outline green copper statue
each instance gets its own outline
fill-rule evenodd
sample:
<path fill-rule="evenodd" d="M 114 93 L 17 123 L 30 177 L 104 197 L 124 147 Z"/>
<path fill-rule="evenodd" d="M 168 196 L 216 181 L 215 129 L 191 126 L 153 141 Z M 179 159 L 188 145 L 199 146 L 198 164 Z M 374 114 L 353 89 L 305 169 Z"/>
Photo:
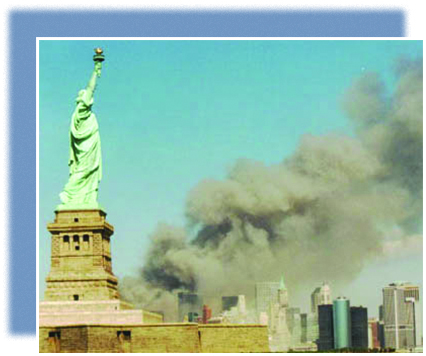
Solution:
<path fill-rule="evenodd" d="M 102 65 L 104 58 L 102 49 L 96 48 L 94 58 L 95 66 L 89 82 L 86 89 L 80 90 L 76 99 L 76 107 L 71 119 L 70 134 L 70 150 L 69 165 L 70 169 L 69 180 L 60 196 L 62 203 L 57 208 L 57 210 L 75 209 L 99 209 L 100 207 L 97 201 L 98 195 L 98 186 L 102 176 L 102 169 L 101 146 L 98 124 L 96 117 L 92 110 L 97 77 L 100 77 Z"/>

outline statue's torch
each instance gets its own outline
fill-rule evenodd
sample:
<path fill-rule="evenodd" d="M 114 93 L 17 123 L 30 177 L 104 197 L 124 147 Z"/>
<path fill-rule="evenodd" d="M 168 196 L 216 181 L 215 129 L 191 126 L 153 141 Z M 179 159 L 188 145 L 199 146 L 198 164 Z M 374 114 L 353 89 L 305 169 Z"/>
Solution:
<path fill-rule="evenodd" d="M 95 70 L 98 76 L 99 78 L 101 74 L 102 64 L 102 63 L 105 59 L 105 55 L 104 57 L 102 48 L 99 48 L 99 47 L 95 49 L 95 54 L 93 57 L 93 59 L 95 63 Z"/>

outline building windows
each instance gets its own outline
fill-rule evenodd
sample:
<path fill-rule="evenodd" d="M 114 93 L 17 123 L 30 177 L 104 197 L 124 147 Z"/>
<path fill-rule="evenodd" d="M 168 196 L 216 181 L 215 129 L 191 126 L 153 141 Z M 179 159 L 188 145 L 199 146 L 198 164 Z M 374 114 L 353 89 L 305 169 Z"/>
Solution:
<path fill-rule="evenodd" d="M 74 247 L 76 251 L 80 250 L 80 246 L 79 237 L 78 235 L 74 235 L 73 238 Z"/>
<path fill-rule="evenodd" d="M 85 234 L 84 236 L 83 234 L 83 250 L 89 250 L 89 235 Z"/>
<path fill-rule="evenodd" d="M 70 239 L 68 235 L 64 235 L 63 238 L 63 247 L 64 251 L 69 251 L 70 245 Z"/>
<path fill-rule="evenodd" d="M 73 295 L 73 297 L 74 301 L 78 301 L 79 300 L 79 296 L 80 295 L 77 294 Z"/>
<path fill-rule="evenodd" d="M 85 234 L 82 236 L 76 234 L 72 236 L 72 238 L 68 235 L 64 235 L 62 238 L 62 251 L 71 251 L 69 250 L 78 251 L 82 251 L 80 250 L 89 251 L 90 249 L 90 236 L 89 234 Z"/>

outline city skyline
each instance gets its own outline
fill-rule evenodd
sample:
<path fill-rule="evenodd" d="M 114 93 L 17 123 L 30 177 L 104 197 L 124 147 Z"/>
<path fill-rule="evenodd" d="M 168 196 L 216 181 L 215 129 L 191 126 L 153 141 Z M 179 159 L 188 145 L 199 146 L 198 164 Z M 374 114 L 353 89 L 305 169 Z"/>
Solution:
<path fill-rule="evenodd" d="M 272 351 L 302 350 L 307 351 L 324 351 L 345 348 L 361 349 L 374 348 L 412 349 L 422 347 L 422 338 L 421 325 L 415 321 L 419 315 L 419 310 L 416 306 L 420 298 L 418 286 L 405 282 L 398 281 L 383 287 L 383 304 L 378 307 L 381 309 L 380 318 L 371 317 L 367 308 L 358 305 L 349 298 L 341 296 L 335 298 L 331 298 L 332 291 L 329 285 L 325 283 L 315 289 L 310 298 L 323 289 L 323 298 L 312 300 L 316 307 L 316 311 L 305 312 L 299 308 L 289 304 L 288 299 L 289 292 L 281 278 L 281 282 L 265 282 L 256 284 L 256 317 L 247 315 L 244 301 L 241 307 L 239 300 L 244 300 L 244 296 L 222 296 L 222 310 L 212 314 L 211 305 L 204 304 L 202 315 L 200 315 L 201 305 L 197 301 L 204 296 L 187 293 L 185 298 L 192 301 L 190 307 L 182 305 L 182 292 L 177 296 L 179 300 L 179 311 L 181 306 L 185 308 L 185 320 L 193 321 L 204 324 L 214 323 L 251 324 L 258 322 L 268 326 L 269 344 Z M 259 306 L 268 304 L 263 309 Z M 399 331 L 396 333 L 395 322 Z M 195 313 L 196 317 L 191 316 Z"/>
<path fill-rule="evenodd" d="M 228 146 L 227 152 L 221 152 L 227 157 L 224 161 L 220 156 L 221 145 L 214 140 L 221 137 L 220 133 L 228 135 L 232 127 L 221 121 L 217 128 L 205 121 L 204 128 L 198 127 L 194 120 L 189 126 L 192 131 L 181 131 L 186 133 L 182 137 L 191 133 L 201 133 L 203 129 L 208 128 L 214 131 L 216 135 L 203 137 L 211 146 L 202 154 L 207 155 L 214 153 L 214 164 L 210 167 L 202 167 L 202 156 L 197 157 L 196 166 L 203 168 L 187 180 L 182 173 L 186 171 L 191 172 L 190 165 L 180 167 L 176 164 L 167 166 L 166 161 L 172 157 L 176 157 L 176 152 L 173 152 L 173 145 L 167 146 L 155 143 L 157 138 L 163 133 L 166 137 L 174 139 L 174 145 L 179 145 L 185 141 L 180 138 L 181 133 L 177 131 L 172 137 L 165 131 L 167 126 L 158 125 L 151 119 L 150 124 L 156 126 L 156 131 L 143 130 L 146 125 L 142 116 L 139 123 L 135 110 L 137 110 L 130 105 L 136 103 L 136 98 L 126 103 L 124 108 L 127 112 L 126 117 L 133 118 L 129 123 L 135 127 L 135 131 L 141 130 L 151 142 L 151 149 L 164 158 L 159 160 L 153 159 L 143 162 L 140 168 L 134 171 L 130 171 L 133 175 L 137 174 L 141 182 L 145 181 L 152 191 L 148 192 L 137 184 L 138 179 L 130 178 L 137 188 L 135 191 L 137 199 L 133 199 L 125 190 L 117 186 L 116 182 L 120 182 L 119 177 L 125 175 L 126 169 L 132 165 L 131 159 L 125 162 L 112 163 L 119 150 L 113 148 L 113 143 L 122 141 L 128 133 L 116 125 L 122 125 L 123 119 L 118 119 L 119 123 L 116 123 L 112 131 L 107 127 L 115 117 L 120 117 L 120 111 L 112 107 L 111 103 L 119 103 L 123 100 L 121 93 L 125 97 L 130 94 L 121 83 L 116 81 L 117 87 L 115 91 L 108 91 L 108 75 L 116 76 L 116 80 L 123 76 L 128 81 L 132 72 L 137 73 L 139 69 L 137 65 L 142 59 L 148 60 L 151 66 L 155 63 L 154 58 L 162 58 L 163 63 L 153 67 L 157 70 L 171 64 L 166 57 L 160 57 L 166 53 L 180 54 L 175 59 L 180 66 L 185 62 L 184 53 L 180 53 L 178 44 L 173 43 L 168 50 L 164 43 L 143 44 L 144 49 L 143 53 L 133 49 L 136 44 L 124 43 L 115 43 L 104 41 L 90 41 L 84 43 L 84 52 L 79 41 L 70 41 L 63 43 L 65 41 L 51 41 L 40 46 L 40 134 L 51 138 L 52 142 L 41 143 L 39 156 L 44 158 L 45 163 L 41 162 L 40 171 L 40 196 L 43 197 L 40 202 L 40 296 L 43 296 L 44 284 L 44 277 L 47 273 L 48 253 L 47 232 L 45 228 L 46 222 L 53 220 L 53 210 L 58 202 L 57 195 L 66 181 L 66 165 L 61 157 L 56 158 L 56 147 L 64 146 L 51 135 L 62 136 L 57 133 L 66 130 L 69 123 L 69 113 L 73 98 L 77 92 L 73 89 L 78 87 L 78 83 L 61 86 L 59 93 L 53 93 L 55 89 L 53 83 L 48 85 L 50 76 L 60 75 L 65 84 L 76 80 L 73 73 L 78 72 L 77 68 L 72 68 L 72 62 L 80 69 L 87 66 L 82 59 L 83 53 L 90 49 L 100 42 L 106 48 L 107 64 L 105 70 L 105 77 L 99 82 L 99 99 L 96 103 L 94 109 L 98 113 L 103 141 L 103 147 L 107 153 L 105 159 L 106 165 L 110 164 L 108 171 L 111 177 L 100 183 L 100 190 L 101 204 L 105 201 L 109 219 L 114 223 L 117 232 L 112 241 L 114 261 L 114 270 L 120 278 L 130 275 L 141 266 L 141 256 L 147 248 L 147 238 L 155 229 L 155 225 L 160 221 L 165 219 L 174 224 L 185 224 L 182 216 L 184 209 L 184 194 L 199 181 L 207 177 L 212 177 L 216 179 L 222 179 L 225 167 L 241 156 L 263 161 L 272 164 L 277 161 L 284 151 L 288 156 L 296 145 L 300 134 L 304 133 L 321 134 L 330 130 L 342 131 L 346 134 L 352 135 L 353 129 L 345 123 L 344 115 L 340 114 L 337 108 L 338 96 L 350 86 L 351 81 L 361 74 L 365 68 L 377 71 L 383 75 L 390 91 L 394 88 L 394 84 L 391 73 L 391 59 L 385 64 L 389 67 L 381 66 L 366 63 L 358 67 L 358 72 L 355 71 L 356 61 L 349 67 L 349 73 L 333 92 L 327 95 L 331 109 L 321 109 L 323 115 L 332 117 L 327 121 L 305 121 L 301 124 L 295 125 L 292 134 L 287 137 L 292 142 L 281 147 L 281 154 L 270 154 L 263 148 L 253 145 L 249 149 L 241 150 L 242 145 Z M 352 281 L 345 286 L 340 281 L 336 283 L 336 294 L 355 295 L 354 299 L 361 299 L 366 300 L 360 303 L 368 306 L 372 305 L 380 298 L 382 286 L 392 282 L 396 279 L 408 279 L 407 276 L 412 276 L 412 271 L 417 269 L 417 276 L 410 281 L 419 284 L 422 289 L 422 271 L 417 268 L 421 266 L 422 256 L 414 253 L 415 258 L 413 258 L 413 252 L 410 248 L 411 239 L 408 242 L 408 248 L 405 252 L 409 256 L 400 255 L 395 251 L 399 240 L 388 240 L 386 247 L 394 255 L 379 258 L 375 261 L 370 261 Z M 242 60 L 243 55 L 251 54 L 255 60 L 250 63 L 264 64 L 258 57 L 256 62 L 257 50 L 269 50 L 266 60 L 272 61 L 274 65 L 277 57 L 283 54 L 272 45 L 268 48 L 269 44 L 257 44 L 256 46 L 248 44 L 235 44 L 233 47 L 228 43 L 219 45 L 219 54 L 212 52 L 214 47 L 208 48 L 213 45 L 196 44 L 200 47 L 191 47 L 188 43 L 185 54 L 190 54 L 200 59 L 202 54 L 223 55 L 225 59 L 229 54 L 224 51 L 231 49 L 234 56 L 238 56 L 238 64 L 242 63 L 247 66 L 238 67 L 245 75 L 251 72 L 240 69 L 252 70 L 257 68 L 250 68 Z M 161 105 L 161 97 L 165 93 L 161 86 L 161 82 L 155 84 L 155 91 L 142 85 L 152 86 L 152 82 L 146 84 L 141 81 L 142 87 L 136 81 L 130 86 L 135 91 L 140 90 L 153 106 L 145 109 L 144 113 L 150 115 L 154 109 Z M 169 174 L 154 175 L 146 172 L 144 168 L 148 162 L 149 169 L 154 170 L 157 163 L 164 163 L 164 167 L 168 167 L 168 171 L 180 176 L 180 181 L 183 185 L 176 184 L 168 193 L 168 198 L 160 194 L 156 198 L 155 194 L 159 194 L 156 186 L 171 187 L 172 181 L 168 180 Z M 185 73 L 193 68 L 176 66 L 174 71 L 169 72 L 170 78 L 162 76 L 162 80 L 170 80 L 180 90 L 185 90 Z M 395 59 L 399 53 L 414 56 L 420 53 L 421 45 L 415 44 L 398 44 L 396 50 L 390 45 L 379 44 L 383 46 L 388 46 L 388 51 L 393 53 Z M 245 133 L 253 140 L 256 136 L 251 137 L 257 129 L 264 130 L 265 137 L 271 136 L 270 129 L 265 129 L 263 125 L 256 125 L 260 122 L 255 120 L 250 130 Z M 369 291 L 376 284 L 378 292 L 375 298 L 365 299 L 359 287 L 367 284 Z M 54 118 L 48 107 L 52 103 L 52 98 L 48 96 L 54 96 L 61 114 L 59 118 Z M 124 148 L 126 153 L 130 153 L 130 149 L 140 140 L 144 141 L 144 136 L 139 137 L 135 135 L 125 142 L 130 146 Z M 119 67 L 119 56 L 129 53 L 127 60 L 130 67 L 124 69 Z M 185 155 L 203 145 L 199 142 L 184 147 Z M 350 45 L 342 44 L 340 49 L 343 57 L 351 53 Z M 118 207 L 123 208 L 128 202 L 133 209 L 143 210 L 143 212 L 130 211 L 128 206 L 121 214 Z M 175 100 L 182 100 L 190 97 L 191 92 L 184 92 Z M 381 275 L 388 275 L 393 271 L 396 277 L 385 281 Z M 179 109 L 191 114 L 191 106 L 183 106 Z M 303 296 L 306 290 L 312 291 L 309 284 L 298 293 Z M 305 302 L 296 294 L 293 298 L 301 299 L 303 308 L 309 301 L 309 297 Z M 230 112 L 238 113 L 238 107 L 229 107 Z M 289 112 L 298 110 L 296 106 L 289 108 L 284 105 Z M 271 115 L 271 123 L 276 123 L 277 117 Z M 197 87 L 196 82 L 189 81 L 189 86 Z M 306 54 L 307 49 L 302 46 L 298 49 Z M 245 127 L 240 124 L 232 129 L 237 130 Z M 55 166 L 62 167 L 55 172 L 50 168 Z M 304 130 L 305 123 L 309 123 L 310 130 Z M 179 106 L 172 111 L 178 116 Z M 194 105 L 195 99 L 184 105 Z M 196 110 L 207 110 L 207 107 L 201 107 Z M 368 54 L 362 59 L 367 63 Z M 289 88 L 283 88 L 289 96 Z M 220 68 L 216 68 L 218 74 L 222 73 Z M 257 84 L 261 83 L 262 78 L 258 78 Z M 308 110 L 302 116 L 309 116 Z M 261 75 L 264 71 L 259 71 L 256 75 Z M 313 95 L 317 92 L 313 90 L 309 95 Z M 54 125 L 49 128 L 44 125 L 48 124 Z M 230 135 L 228 139 L 239 137 Z M 326 51 L 322 52 L 316 47 L 319 52 L 325 55 Z M 146 219 L 148 223 L 139 224 Z M 414 248 L 418 242 L 413 240 Z M 296 93 L 298 87 L 292 87 Z M 150 148 L 141 146 L 141 150 Z M 265 113 L 267 118 L 272 113 Z M 175 124 L 179 124 L 179 119 L 176 119 Z M 274 68 L 272 64 L 267 70 Z M 179 130 L 175 125 L 173 130 Z M 394 233 L 398 237 L 398 230 Z M 132 240 L 131 236 L 138 236 Z M 227 153 L 232 153 L 228 158 Z M 362 44 L 356 44 L 361 48 Z M 346 68 L 340 68 L 341 72 Z M 247 91 L 244 95 L 250 95 Z M 219 151 L 214 149 L 216 145 Z M 149 209 L 154 205 L 155 209 Z M 247 84 L 246 82 L 236 84 Z M 332 44 L 325 44 L 332 47 Z M 143 96 L 140 101 L 143 103 Z M 116 169 L 115 174 L 112 168 Z M 242 46 L 240 50 L 237 46 Z M 370 46 L 369 51 L 373 51 Z M 90 63 L 90 58 L 86 61 Z M 155 76 L 151 75 L 151 80 Z M 296 104 L 300 106 L 302 102 Z M 335 102 L 334 106 L 330 103 Z M 274 105 L 279 104 L 275 101 Z M 261 109 L 258 113 L 265 110 Z"/>

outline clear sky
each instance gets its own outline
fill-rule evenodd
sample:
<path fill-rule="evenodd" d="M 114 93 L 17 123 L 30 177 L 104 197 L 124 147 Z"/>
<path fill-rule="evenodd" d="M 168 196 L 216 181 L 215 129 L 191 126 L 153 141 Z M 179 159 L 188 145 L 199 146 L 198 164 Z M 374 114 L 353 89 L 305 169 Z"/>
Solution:
<path fill-rule="evenodd" d="M 146 41 L 126 40 L 112 41 L 42 40 L 39 44 L 39 201 L 40 300 L 43 298 L 50 259 L 50 237 L 45 225 L 54 220 L 54 209 L 60 202 L 58 196 L 68 178 L 68 130 L 77 92 L 86 86 L 93 67 L 93 49 L 98 46 L 103 47 L 106 59 L 95 97 L 94 110 L 100 126 L 103 160 L 103 179 L 100 185 L 99 202 L 106 209 L 108 221 L 116 227 L 112 239 L 113 271 L 119 277 L 136 274 L 143 262 L 143 255 L 148 245 L 148 236 L 161 220 L 176 225 L 185 225 L 184 211 L 186 196 L 189 190 L 204 178 L 224 178 L 230 166 L 239 158 L 249 158 L 271 164 L 280 162 L 295 150 L 301 135 L 337 132 L 352 135 L 352 127 L 339 106 L 339 101 L 351 82 L 365 70 L 379 72 L 390 91 L 395 87 L 394 60 L 403 55 L 414 58 L 422 55 L 422 41 L 225 41 Z M 407 280 L 422 286 L 422 250 L 405 252 L 397 256 L 380 259 L 365 268 L 358 278 L 345 288 L 332 294 L 344 294 L 351 299 L 352 304 L 369 306 L 369 315 L 377 315 L 377 308 L 381 301 L 381 287 L 395 280 Z M 306 294 L 306 300 L 299 303 L 302 308 L 307 309 L 310 297 Z"/>

